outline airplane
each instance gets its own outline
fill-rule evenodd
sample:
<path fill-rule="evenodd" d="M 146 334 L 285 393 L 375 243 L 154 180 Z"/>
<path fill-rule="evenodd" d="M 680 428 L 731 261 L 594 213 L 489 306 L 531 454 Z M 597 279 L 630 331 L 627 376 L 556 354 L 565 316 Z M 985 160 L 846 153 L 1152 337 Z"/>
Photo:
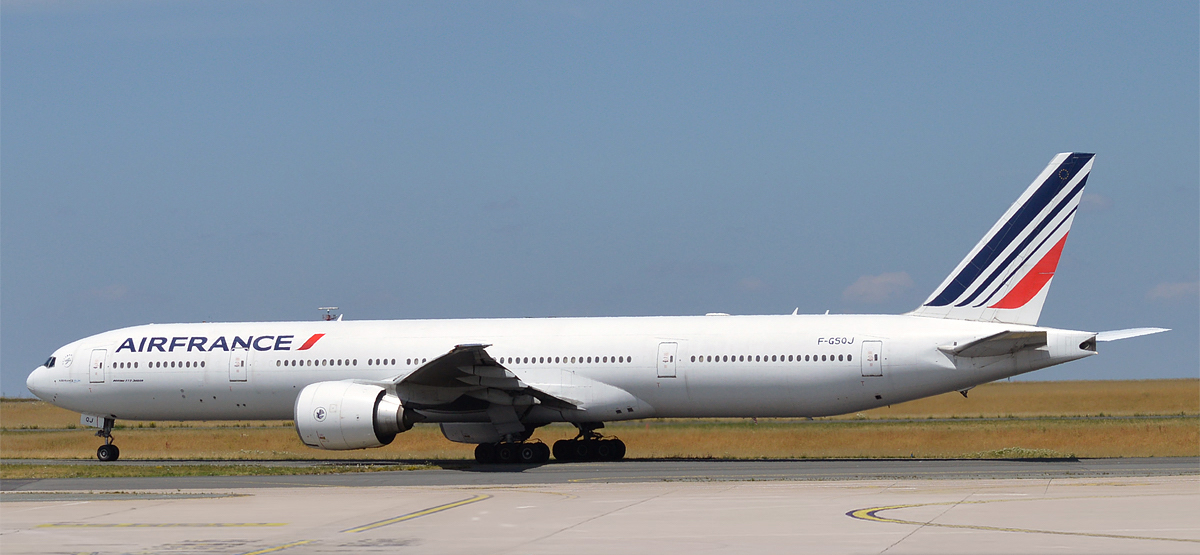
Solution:
<path fill-rule="evenodd" d="M 98 460 L 115 461 L 120 455 L 111 435 L 115 420 L 292 420 L 302 443 L 315 449 L 340 450 L 382 447 L 418 423 L 437 423 L 448 440 L 476 445 L 474 458 L 481 463 L 546 463 L 552 454 L 560 461 L 621 460 L 627 450 L 622 440 L 601 435 L 605 423 L 649 418 L 818 417 L 846 414 L 954 391 L 964 394 L 975 386 L 1097 354 L 1097 343 L 1168 331 L 1161 328 L 1140 328 L 1096 333 L 1037 326 L 1038 320 L 1095 157 L 1089 153 L 1061 153 L 1057 155 L 922 305 L 901 315 L 774 315 L 342 321 L 150 324 L 118 329 L 78 340 L 58 349 L 26 379 L 28 389 L 45 402 L 80 413 L 83 424 L 99 428 Z M 537 428 L 560 421 L 575 425 L 578 435 L 550 446 L 530 438 Z"/>

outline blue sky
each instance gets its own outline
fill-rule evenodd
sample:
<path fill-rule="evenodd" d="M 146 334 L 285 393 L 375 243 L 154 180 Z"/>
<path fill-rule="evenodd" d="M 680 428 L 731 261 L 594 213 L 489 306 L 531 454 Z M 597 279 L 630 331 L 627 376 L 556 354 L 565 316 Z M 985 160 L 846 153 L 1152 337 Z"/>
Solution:
<path fill-rule="evenodd" d="M 1200 16 L 1196 2 L 1089 3 L 549 3 L 75 2 L 0 2 L 0 385 L 5 395 L 27 395 L 23 380 L 54 348 L 93 333 L 146 322 L 313 320 L 321 305 L 339 305 L 348 319 L 787 313 L 900 313 L 923 301 L 1058 151 L 1099 153 L 1040 323 L 1092 331 L 1142 326 L 1174 327 L 1171 333 L 1102 345 L 1100 356 L 1032 374 L 1029 379 L 1195 378 L 1200 370 Z"/>

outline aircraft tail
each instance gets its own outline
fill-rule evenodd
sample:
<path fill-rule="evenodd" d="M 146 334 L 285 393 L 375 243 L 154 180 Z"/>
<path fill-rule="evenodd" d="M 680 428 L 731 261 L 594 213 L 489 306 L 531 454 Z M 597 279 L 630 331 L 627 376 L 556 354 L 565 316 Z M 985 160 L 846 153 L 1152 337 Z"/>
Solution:
<path fill-rule="evenodd" d="M 1062 153 L 1057 155 L 984 237 L 924 303 L 910 314 L 930 317 L 1036 325 L 1094 159 L 1092 153 Z"/>

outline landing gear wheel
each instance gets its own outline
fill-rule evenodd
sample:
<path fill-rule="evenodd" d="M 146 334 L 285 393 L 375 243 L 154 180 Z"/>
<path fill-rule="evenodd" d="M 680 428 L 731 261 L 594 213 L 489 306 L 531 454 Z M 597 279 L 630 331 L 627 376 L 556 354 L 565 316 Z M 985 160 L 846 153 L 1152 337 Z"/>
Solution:
<path fill-rule="evenodd" d="M 523 443 L 516 446 L 516 457 L 521 464 L 533 464 L 538 462 L 540 451 L 536 446 L 541 444 Z"/>
<path fill-rule="evenodd" d="M 599 440 L 594 442 L 595 444 L 595 454 L 597 459 L 606 461 L 611 460 L 615 460 L 615 447 L 613 444 L 612 440 Z"/>
<path fill-rule="evenodd" d="M 554 443 L 553 448 L 553 454 L 554 458 L 560 461 L 566 461 L 575 460 L 572 458 L 573 452 L 573 440 L 559 440 Z"/>
<path fill-rule="evenodd" d="M 587 461 L 592 460 L 595 452 L 594 443 L 592 440 L 572 440 L 572 444 L 570 450 L 570 455 L 572 460 L 583 461 Z"/>
<path fill-rule="evenodd" d="M 97 451 L 97 457 L 100 461 L 109 462 L 118 460 L 119 456 L 119 449 L 116 445 L 110 444 L 100 445 Z"/>
<path fill-rule="evenodd" d="M 478 444 L 475 450 L 475 458 L 478 463 L 483 464 L 488 464 L 496 462 L 496 444 L 485 443 L 483 444 Z"/>
<path fill-rule="evenodd" d="M 548 462 L 551 455 L 550 447 L 543 443 L 533 444 L 537 451 L 536 463 L 541 464 Z"/>
<path fill-rule="evenodd" d="M 516 459 L 518 454 L 516 445 L 507 443 L 498 445 L 495 450 L 496 454 L 496 462 L 503 464 L 517 462 Z"/>
<path fill-rule="evenodd" d="M 603 423 L 580 423 L 575 426 L 579 429 L 579 435 L 572 439 L 556 441 L 553 450 L 554 457 L 561 461 L 615 461 L 622 460 L 626 453 L 626 446 L 622 440 L 614 438 L 605 438 L 595 431 L 603 427 Z"/>

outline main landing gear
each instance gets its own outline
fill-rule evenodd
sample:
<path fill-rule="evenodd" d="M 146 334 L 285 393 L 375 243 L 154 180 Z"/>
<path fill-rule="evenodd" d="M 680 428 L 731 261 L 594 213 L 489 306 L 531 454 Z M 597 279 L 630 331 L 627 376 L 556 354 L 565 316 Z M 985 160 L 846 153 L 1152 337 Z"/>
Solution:
<path fill-rule="evenodd" d="M 105 418 L 102 429 L 96 432 L 96 437 L 101 437 L 105 439 L 105 444 L 100 446 L 97 450 L 97 457 L 100 461 L 109 462 L 118 460 L 120 453 L 119 449 L 113 442 L 112 430 L 115 420 L 111 418 Z"/>
<path fill-rule="evenodd" d="M 546 444 L 538 442 L 508 442 L 504 443 L 486 443 L 477 445 L 475 452 L 476 461 L 483 464 L 494 463 L 506 464 L 510 463 L 533 464 L 540 464 L 548 462 L 550 455 L 550 449 Z"/>
<path fill-rule="evenodd" d="M 561 461 L 614 461 L 623 459 L 626 453 L 626 446 L 620 439 L 612 438 L 604 438 L 594 430 L 604 427 L 602 422 L 597 424 L 576 424 L 580 431 L 576 438 L 568 440 L 558 440 L 553 447 L 553 453 L 555 458 Z"/>

